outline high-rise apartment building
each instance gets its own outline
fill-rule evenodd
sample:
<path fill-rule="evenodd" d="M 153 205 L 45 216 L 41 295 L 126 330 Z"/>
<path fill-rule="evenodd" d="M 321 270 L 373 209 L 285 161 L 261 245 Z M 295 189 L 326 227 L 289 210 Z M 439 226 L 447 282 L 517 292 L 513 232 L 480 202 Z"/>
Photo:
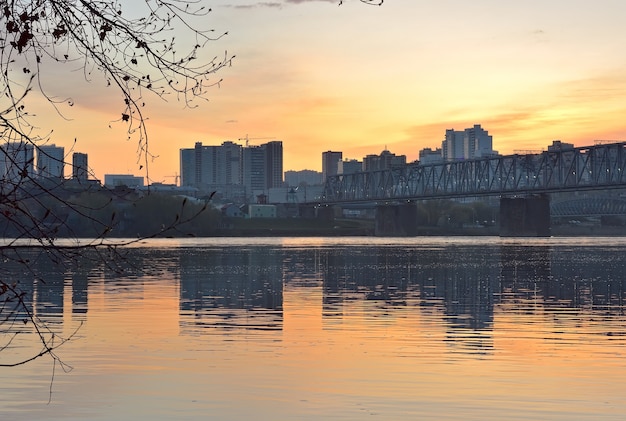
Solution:
<path fill-rule="evenodd" d="M 195 187 L 205 192 L 216 191 L 225 197 L 234 198 L 245 195 L 250 199 L 255 195 L 274 187 L 281 187 L 283 183 L 283 150 L 281 141 L 273 141 L 262 145 L 245 147 L 228 141 L 219 146 L 205 146 L 198 141 L 193 149 L 180 149 L 180 164 L 181 186 Z"/>
<path fill-rule="evenodd" d="M 242 146 L 229 141 L 222 144 L 218 149 L 216 153 L 216 180 L 218 184 L 231 184 L 236 185 L 242 183 L 243 172 L 242 163 Z"/>
<path fill-rule="evenodd" d="M 252 192 L 261 192 L 267 190 L 266 150 L 260 146 L 250 146 L 243 149 L 243 183 L 246 188 L 246 194 L 249 196 L 255 194 Z"/>
<path fill-rule="evenodd" d="M 88 155 L 85 153 L 74 152 L 72 158 L 72 178 L 81 181 L 87 181 L 89 173 L 88 162 Z"/>
<path fill-rule="evenodd" d="M 28 178 L 34 176 L 34 145 L 24 142 L 8 142 L 0 145 L 0 185 L 7 183 L 14 183 L 18 182 L 22 179 Z"/>
<path fill-rule="evenodd" d="M 445 138 L 442 144 L 442 156 L 445 161 L 451 161 L 467 159 L 472 159 L 491 156 L 498 153 L 493 151 L 492 136 L 478 124 L 471 128 L 467 128 L 462 131 L 456 131 L 453 129 L 446 130 Z"/>
<path fill-rule="evenodd" d="M 495 154 L 493 150 L 493 140 L 491 135 L 479 125 L 475 125 L 471 128 L 465 129 L 467 139 L 466 144 L 468 148 L 467 154 L 470 160 L 471 159 L 491 156 Z"/>
<path fill-rule="evenodd" d="M 337 175 L 338 173 L 338 168 L 339 164 L 342 160 L 342 152 L 331 151 L 327 151 L 322 153 L 322 182 L 326 181 L 327 177 Z"/>
<path fill-rule="evenodd" d="M 283 186 L 283 150 L 282 141 L 272 141 L 262 145 L 266 152 L 266 182 L 267 188 L 275 188 Z"/>
<path fill-rule="evenodd" d="M 453 129 L 448 129 L 445 134 L 445 138 L 442 144 L 442 154 L 445 161 L 452 161 L 465 159 L 464 135 L 464 131 L 456 131 Z"/>
<path fill-rule="evenodd" d="M 195 174 L 195 149 L 185 148 L 187 149 L 180 149 L 179 159 L 180 171 L 180 185 L 190 187 L 195 185 L 197 181 Z"/>
<path fill-rule="evenodd" d="M 180 149 L 180 166 L 181 186 L 187 186 L 210 189 L 211 186 L 224 185 L 236 185 L 242 183 L 242 147 L 232 142 L 228 141 L 219 146 L 205 146 L 200 142 L 196 142 L 194 149 Z"/>
<path fill-rule="evenodd" d="M 283 156 L 282 141 L 272 141 L 267 143 L 256 146 L 250 146 L 243 148 L 243 183 L 246 189 L 246 193 L 249 197 L 253 197 L 261 193 L 265 193 L 271 188 L 283 187 Z"/>
<path fill-rule="evenodd" d="M 37 148 L 37 163 L 36 168 L 37 176 L 41 178 L 64 178 L 64 162 L 65 156 L 64 151 L 64 147 L 59 147 L 54 144 L 42 145 Z"/>

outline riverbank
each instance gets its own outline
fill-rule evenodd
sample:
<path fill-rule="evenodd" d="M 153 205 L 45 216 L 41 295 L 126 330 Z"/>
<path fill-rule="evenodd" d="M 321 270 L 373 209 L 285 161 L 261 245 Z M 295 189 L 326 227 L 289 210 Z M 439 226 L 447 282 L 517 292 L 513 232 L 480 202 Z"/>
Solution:
<path fill-rule="evenodd" d="M 370 236 L 374 235 L 374 222 L 370 220 L 344 219 L 338 220 L 313 219 L 297 218 L 262 218 L 246 219 L 240 218 L 226 221 L 223 228 L 216 230 L 216 236 L 261 236 L 364 236 Z"/>
<path fill-rule="evenodd" d="M 318 219 L 284 218 L 276 219 L 240 219 L 232 222 L 227 226 L 216 231 L 214 235 L 227 237 L 264 236 L 375 236 L 375 224 L 373 220 L 346 219 L 326 220 Z M 551 226 L 551 235 L 556 237 L 621 236 L 626 236 L 626 226 L 616 226 L 560 224 Z M 417 227 L 416 236 L 499 236 L 499 227 L 495 225 L 491 226 L 477 226 L 460 227 L 446 226 L 425 226 Z"/>

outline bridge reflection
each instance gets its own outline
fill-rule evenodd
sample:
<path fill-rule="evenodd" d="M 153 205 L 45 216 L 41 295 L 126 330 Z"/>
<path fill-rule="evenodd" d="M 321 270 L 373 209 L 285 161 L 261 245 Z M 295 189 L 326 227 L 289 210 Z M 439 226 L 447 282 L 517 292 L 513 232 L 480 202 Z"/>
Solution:
<path fill-rule="evenodd" d="M 144 285 L 178 285 L 178 318 L 182 334 L 198 334 L 209 329 L 283 330 L 285 290 L 298 291 L 302 294 L 320 297 L 319 307 L 323 325 L 329 328 L 340 325 L 345 317 L 357 309 L 372 318 L 390 321 L 417 317 L 437 320 L 444 325 L 450 346 L 487 353 L 493 346 L 493 332 L 496 315 L 507 312 L 529 317 L 552 312 L 557 317 L 566 310 L 583 320 L 602 321 L 625 316 L 626 266 L 622 247 L 570 247 L 535 244 L 527 245 L 498 242 L 491 244 L 483 240 L 470 245 L 420 246 L 281 247 L 267 246 L 214 248 L 130 249 L 125 257 L 133 264 L 120 272 L 90 258 L 78 265 L 49 260 L 45 253 L 20 253 L 32 262 L 31 271 L 24 271 L 24 266 L 9 259 L 2 268 L 3 275 L 21 273 L 19 285 L 28 292 L 28 303 L 42 320 L 60 324 L 65 316 L 85 320 L 89 314 L 91 291 L 98 289 L 105 299 L 115 300 L 121 293 L 142 301 Z M 71 301 L 71 311 L 63 306 Z M 64 299 L 71 292 L 71 300 Z"/>

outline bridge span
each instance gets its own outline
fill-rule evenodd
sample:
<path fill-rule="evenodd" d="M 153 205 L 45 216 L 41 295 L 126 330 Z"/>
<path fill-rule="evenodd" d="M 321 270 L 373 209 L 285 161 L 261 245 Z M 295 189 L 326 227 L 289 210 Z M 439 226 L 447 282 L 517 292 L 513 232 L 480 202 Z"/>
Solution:
<path fill-rule="evenodd" d="M 549 193 L 626 188 L 626 142 L 613 142 L 588 146 L 545 151 L 537 154 L 518 154 L 477 159 L 445 162 L 430 165 L 410 164 L 380 171 L 361 172 L 327 177 L 323 196 L 319 203 L 325 205 L 343 205 L 368 202 L 384 206 L 406 206 L 412 202 L 429 199 L 492 196 L 500 196 L 501 235 L 549 235 Z"/>

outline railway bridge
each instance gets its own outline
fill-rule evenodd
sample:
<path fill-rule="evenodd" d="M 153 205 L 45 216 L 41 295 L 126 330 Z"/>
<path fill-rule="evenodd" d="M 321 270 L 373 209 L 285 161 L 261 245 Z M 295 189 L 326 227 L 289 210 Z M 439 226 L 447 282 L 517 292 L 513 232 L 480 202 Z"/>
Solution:
<path fill-rule="evenodd" d="M 566 148 L 535 153 L 509 155 L 425 165 L 409 164 L 385 170 L 331 176 L 327 178 L 322 199 L 315 204 L 322 207 L 359 205 L 368 203 L 377 208 L 377 223 L 394 219 L 400 232 L 411 233 L 402 227 L 412 216 L 416 202 L 431 199 L 454 199 L 488 197 L 498 197 L 500 202 L 500 236 L 550 236 L 550 195 L 556 193 L 626 189 L 626 142 L 598 143 L 593 146 Z M 619 209 L 619 203 L 611 203 L 612 209 Z"/>

